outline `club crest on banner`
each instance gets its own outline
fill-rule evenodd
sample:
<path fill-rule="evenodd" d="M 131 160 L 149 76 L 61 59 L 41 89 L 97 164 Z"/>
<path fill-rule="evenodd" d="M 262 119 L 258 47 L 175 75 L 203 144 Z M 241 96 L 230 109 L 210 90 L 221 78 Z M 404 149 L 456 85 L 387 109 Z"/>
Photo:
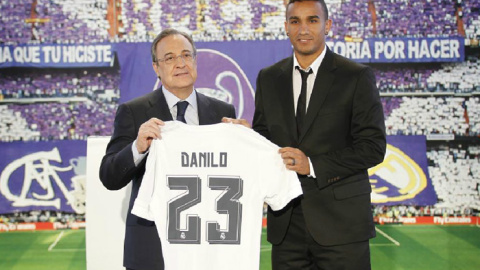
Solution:
<path fill-rule="evenodd" d="M 85 204 L 86 160 L 85 156 L 79 156 L 63 160 L 58 148 L 55 147 L 48 151 L 38 151 L 25 155 L 13 160 L 6 165 L 1 172 L 0 177 L 0 193 L 10 205 L 9 208 L 6 204 L 2 208 L 2 212 L 16 211 L 21 210 L 45 209 L 60 210 L 69 212 L 70 207 L 75 212 L 79 214 L 85 213 Z M 70 179 L 66 182 L 64 179 Z"/>
<path fill-rule="evenodd" d="M 372 203 L 382 203 L 380 204 L 390 203 L 394 204 L 400 202 L 405 203 L 414 202 L 420 205 L 435 202 L 429 198 L 435 197 L 431 183 L 426 173 L 428 170 L 425 150 L 415 150 L 415 146 L 406 148 L 401 143 L 399 148 L 391 144 L 387 144 L 386 154 L 383 162 L 375 167 L 369 169 L 370 182 L 372 186 L 372 192 L 371 197 Z M 402 139 L 405 141 L 409 137 Z M 418 151 L 423 151 L 423 154 Z"/>

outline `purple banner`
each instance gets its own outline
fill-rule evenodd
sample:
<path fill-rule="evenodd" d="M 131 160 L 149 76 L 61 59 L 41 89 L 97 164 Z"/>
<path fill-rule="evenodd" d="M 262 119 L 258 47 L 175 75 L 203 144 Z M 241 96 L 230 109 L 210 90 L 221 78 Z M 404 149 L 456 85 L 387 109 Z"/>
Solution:
<path fill-rule="evenodd" d="M 464 43 L 465 39 L 462 37 L 446 37 L 424 38 L 407 38 L 401 37 L 399 38 L 368 38 L 357 41 L 339 40 L 327 41 L 327 45 L 335 52 L 352 60 L 364 63 L 389 63 L 434 62 L 460 62 L 464 61 L 465 55 L 465 48 Z"/>
<path fill-rule="evenodd" d="M 85 45 L 73 44 L 69 45 L 63 44 L 20 45 L 12 45 L 4 46 L 0 45 L 0 68 L 15 67 L 36 67 L 43 68 L 50 67 L 61 68 L 98 67 L 108 67 L 113 66 L 114 54 L 113 50 L 114 44 L 106 44 L 91 44 Z"/>
<path fill-rule="evenodd" d="M 399 204 L 406 205 L 417 205 L 421 206 L 430 205 L 434 205 L 437 201 L 436 195 L 431 180 L 428 175 L 428 163 L 426 153 L 426 136 L 387 136 L 387 151 L 383 163 L 369 170 L 370 180 L 372 187 L 372 203 L 376 204 L 395 205 Z"/>
<path fill-rule="evenodd" d="M 327 40 L 327 44 L 331 50 L 355 61 L 367 63 L 412 62 L 460 62 L 464 60 L 465 54 L 463 37 L 436 37 L 434 38 L 368 38 L 357 40 Z M 135 56 L 140 57 L 146 57 L 150 69 L 151 65 L 149 55 L 150 43 L 102 43 L 83 45 L 73 44 L 69 45 L 63 44 L 17 45 L 8 45 L 0 46 L 0 68 L 11 67 L 106 67 L 113 66 L 115 52 L 120 56 L 125 53 L 125 48 L 131 48 L 138 45 L 142 53 L 137 50 Z M 255 65 L 259 64 L 265 68 L 265 62 L 272 60 L 271 55 L 277 61 L 291 53 L 291 46 L 288 40 L 257 41 L 207 42 L 198 42 L 196 47 L 213 49 L 225 53 L 237 61 L 243 60 L 241 64 L 242 68 L 248 68 L 249 64 Z"/>
<path fill-rule="evenodd" d="M 22 142 L 0 143 L 0 147 L 3 157 L 9 157 L 0 159 L 0 214 L 36 210 L 48 210 L 70 212 L 81 214 L 85 213 L 85 185 L 86 163 L 86 141 L 68 140 L 70 141 L 28 142 Z"/>

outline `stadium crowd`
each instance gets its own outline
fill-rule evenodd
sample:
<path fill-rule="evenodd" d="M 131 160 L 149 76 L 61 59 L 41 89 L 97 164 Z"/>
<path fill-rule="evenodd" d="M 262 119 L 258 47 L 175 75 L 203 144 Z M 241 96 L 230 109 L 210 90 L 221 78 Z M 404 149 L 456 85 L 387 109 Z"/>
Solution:
<path fill-rule="evenodd" d="M 480 144 L 465 143 L 451 142 L 451 143 L 432 146 L 427 152 L 427 157 L 429 160 L 429 174 L 438 197 L 438 202 L 435 206 L 441 209 L 450 209 L 462 212 L 472 209 L 480 210 Z"/>
<path fill-rule="evenodd" d="M 119 70 L 111 69 L 89 69 L 55 70 L 41 69 L 37 70 L 23 69 L 21 73 L 16 70 L 7 70 L 0 74 L 0 112 L 2 116 L 0 120 L 0 141 L 6 142 L 17 141 L 34 141 L 74 139 L 83 140 L 92 135 L 111 135 L 111 129 L 118 100 L 120 95 L 119 90 L 120 77 Z"/>
<path fill-rule="evenodd" d="M 468 97 L 470 98 L 448 96 L 436 97 L 411 97 L 405 96 L 399 97 L 383 98 L 384 104 L 386 104 L 385 108 L 391 111 L 384 111 L 386 116 L 385 124 L 388 135 L 421 135 L 438 134 L 473 135 L 478 135 L 478 124 L 468 119 L 467 114 L 479 114 L 472 110 L 465 111 L 466 100 L 474 103 L 478 102 L 478 97 Z"/>
<path fill-rule="evenodd" d="M 85 140 L 88 136 L 95 135 L 111 136 L 111 126 L 116 109 L 116 102 L 104 102 L 87 99 L 83 101 L 71 101 L 65 102 L 51 101 L 24 103 L 14 103 L 0 104 L 0 112 L 2 116 L 0 120 L 0 142 L 60 140 L 76 139 Z M 387 135 L 416 135 L 449 134 L 460 136 L 480 136 L 480 100 L 479 96 L 466 97 L 442 96 L 438 97 L 382 97 Z"/>
<path fill-rule="evenodd" d="M 0 2 L 1 19 L 0 23 L 6 27 L 0 33 L 0 40 L 9 44 L 30 43 L 65 43 L 140 42 L 151 41 L 160 30 L 170 26 L 189 32 L 196 41 L 259 40 L 286 39 L 283 26 L 286 1 L 278 0 L 253 1 L 249 0 L 230 1 L 226 0 L 219 1 L 205 0 L 178 0 L 173 6 L 170 1 L 152 0 L 86 0 L 76 1 L 50 0 L 46 1 L 34 0 L 20 0 Z M 327 0 L 334 26 L 329 36 L 335 39 L 354 38 L 426 37 L 463 36 L 469 40 L 475 40 L 477 45 L 480 38 L 480 19 L 479 0 L 460 0 L 452 1 L 370 0 L 352 1 Z M 114 4 L 109 8 L 109 1 Z"/>
<path fill-rule="evenodd" d="M 33 210 L 26 212 L 19 212 L 8 214 L 0 214 L 0 224 L 16 224 L 21 223 L 44 222 L 52 222 L 50 223 L 59 222 L 65 224 L 71 222 L 85 222 L 85 214 L 77 214 L 57 211 L 41 210 Z"/>
<path fill-rule="evenodd" d="M 96 102 L 116 103 L 120 96 L 119 90 L 120 78 L 120 74 L 118 69 L 110 68 L 98 69 L 94 68 L 86 69 L 32 69 L 22 68 L 20 73 L 18 69 L 4 69 L 0 75 L 0 100 L 31 98 L 54 98 L 85 97 Z"/>

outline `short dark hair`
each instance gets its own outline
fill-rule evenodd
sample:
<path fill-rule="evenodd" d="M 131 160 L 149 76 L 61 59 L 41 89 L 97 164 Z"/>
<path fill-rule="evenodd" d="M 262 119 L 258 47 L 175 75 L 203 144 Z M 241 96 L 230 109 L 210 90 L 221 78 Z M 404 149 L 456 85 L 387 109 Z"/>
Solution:
<path fill-rule="evenodd" d="M 158 34 L 154 40 L 151 46 L 151 50 L 152 62 L 156 62 L 157 61 L 156 48 L 157 44 L 164 38 L 168 36 L 175 35 L 181 35 L 185 37 L 190 43 L 192 46 L 193 50 L 193 54 L 196 55 L 196 48 L 193 39 L 190 35 L 186 33 L 172 28 L 167 28 L 169 29 L 165 29 Z"/>
<path fill-rule="evenodd" d="M 328 10 L 327 6 L 324 0 L 289 0 L 288 4 L 286 6 L 286 10 L 287 12 L 288 8 L 289 5 L 294 3 L 297 2 L 312 1 L 319 2 L 321 5 L 325 15 L 325 19 L 328 20 L 329 17 Z"/>

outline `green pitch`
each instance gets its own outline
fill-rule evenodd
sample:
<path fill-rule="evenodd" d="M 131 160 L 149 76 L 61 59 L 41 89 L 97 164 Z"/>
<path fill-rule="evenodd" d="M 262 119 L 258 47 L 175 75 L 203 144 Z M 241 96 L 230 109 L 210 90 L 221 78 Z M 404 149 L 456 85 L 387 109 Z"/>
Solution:
<path fill-rule="evenodd" d="M 59 231 L 44 231 L 22 232 L 6 232 L 0 233 L 0 269 L 7 270 L 86 270 L 85 237 L 85 230 L 61 230 Z"/>
<path fill-rule="evenodd" d="M 371 240 L 371 257 L 373 270 L 476 270 L 480 269 L 480 227 L 474 226 L 448 226 L 426 225 L 405 226 L 399 225 L 388 225 L 384 226 L 377 226 L 377 237 Z M 271 269 L 270 258 L 270 246 L 262 236 L 261 270 L 267 270 Z"/>
<path fill-rule="evenodd" d="M 480 269 L 480 228 L 476 226 L 444 226 L 426 225 L 404 226 L 387 225 L 387 226 L 377 226 L 377 237 L 371 241 L 372 268 L 376 270 L 411 270 L 415 269 L 424 270 L 475 270 Z"/>
<path fill-rule="evenodd" d="M 373 270 L 475 270 L 480 269 L 480 228 L 476 226 L 441 226 L 429 225 L 405 226 L 388 225 L 377 227 L 377 237 L 371 241 L 372 265 Z M 17 270 L 67 270 L 86 269 L 85 252 L 85 230 L 61 230 L 59 231 L 14 232 L 0 233 L 0 269 Z M 266 240 L 265 230 L 262 235 L 261 260 L 260 270 L 270 270 L 270 257 L 271 247 Z"/>

